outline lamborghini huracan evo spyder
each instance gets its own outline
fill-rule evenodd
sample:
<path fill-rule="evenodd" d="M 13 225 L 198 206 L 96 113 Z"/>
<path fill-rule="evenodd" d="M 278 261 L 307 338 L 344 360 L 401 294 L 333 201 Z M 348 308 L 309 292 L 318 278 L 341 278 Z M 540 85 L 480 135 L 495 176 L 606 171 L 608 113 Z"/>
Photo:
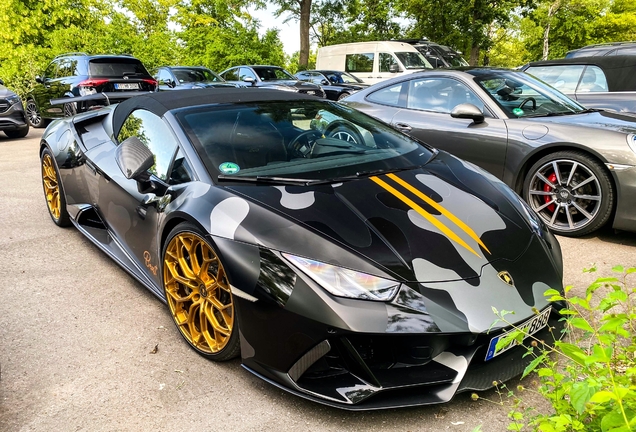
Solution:
<path fill-rule="evenodd" d="M 46 202 L 53 221 L 60 226 L 73 225 L 165 303 L 186 343 L 203 356 L 220 362 L 241 355 L 244 368 L 272 384 L 307 399 L 341 408 L 357 410 L 430 404 L 449 401 L 457 392 L 490 388 L 494 380 L 506 380 L 521 373 L 529 360 L 522 347 L 496 345 L 510 325 L 496 321 L 493 309 L 515 311 L 514 322 L 543 340 L 548 338 L 558 318 L 557 307 L 547 302 L 543 294 L 548 288 L 562 289 L 562 261 L 558 242 L 522 200 L 501 181 L 477 167 L 417 141 L 352 108 L 301 94 L 274 90 L 218 88 L 147 94 L 51 123 L 42 138 L 40 153 Z"/>

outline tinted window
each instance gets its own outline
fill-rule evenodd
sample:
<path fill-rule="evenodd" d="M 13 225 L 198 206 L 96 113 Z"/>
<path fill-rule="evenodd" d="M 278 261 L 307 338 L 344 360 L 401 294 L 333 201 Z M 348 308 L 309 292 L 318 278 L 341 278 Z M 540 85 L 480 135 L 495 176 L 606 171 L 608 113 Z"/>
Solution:
<path fill-rule="evenodd" d="M 582 65 L 557 65 L 553 66 L 543 66 L 529 67 L 526 72 L 540 79 L 560 91 L 566 93 L 574 93 L 584 68 Z"/>
<path fill-rule="evenodd" d="M 443 78 L 435 78 L 431 79 L 423 79 L 413 80 L 409 82 L 409 92 L 407 108 L 430 111 L 441 113 L 450 113 L 455 106 L 464 103 L 469 103 L 475 105 L 483 112 L 484 108 L 483 102 L 466 86 L 462 83 L 453 79 Z"/>
<path fill-rule="evenodd" d="M 56 78 L 58 62 L 52 62 L 47 68 L 44 73 L 44 77 L 47 78 L 52 79 Z"/>
<path fill-rule="evenodd" d="M 242 81 L 246 78 L 251 78 L 255 80 L 257 80 L 257 78 L 253 71 L 249 68 L 241 67 L 240 69 L 239 67 L 238 78 L 241 82 Z"/>
<path fill-rule="evenodd" d="M 227 81 L 237 81 L 239 80 L 238 75 L 238 69 L 232 69 L 227 71 L 222 74 L 222 78 L 226 80 Z"/>
<path fill-rule="evenodd" d="M 318 85 L 322 85 L 323 83 L 326 79 L 322 74 L 313 72 L 315 73 L 313 73 L 310 74 L 311 78 L 311 82 Z"/>
<path fill-rule="evenodd" d="M 133 76 L 137 75 L 144 76 L 149 76 L 148 72 L 138 59 L 130 58 L 103 58 L 101 59 L 92 59 L 89 64 L 89 74 L 92 76 L 114 77 Z"/>
<path fill-rule="evenodd" d="M 406 69 L 417 69 L 432 68 L 431 64 L 420 53 L 416 51 L 417 52 L 396 52 L 395 54 L 402 63 Z"/>
<path fill-rule="evenodd" d="M 390 66 L 392 65 L 396 65 L 398 64 L 396 59 L 389 53 L 379 53 L 379 72 L 390 72 Z"/>
<path fill-rule="evenodd" d="M 345 71 L 350 72 L 373 72 L 373 67 L 374 55 L 372 52 L 367 54 L 350 54 L 346 55 Z"/>
<path fill-rule="evenodd" d="M 167 125 L 157 116 L 145 110 L 137 110 L 130 114 L 124 123 L 117 137 L 119 143 L 132 136 L 136 136 L 150 149 L 153 154 L 155 159 L 155 163 L 149 171 L 161 180 L 168 181 L 168 172 L 174 155 L 177 148 L 177 142 Z"/>
<path fill-rule="evenodd" d="M 78 61 L 70 58 L 64 59 L 59 62 L 58 72 L 57 73 L 57 77 L 70 77 L 78 75 L 77 68 Z"/>
<path fill-rule="evenodd" d="M 603 72 L 599 67 L 595 66 L 587 66 L 584 72 L 578 87 L 576 91 L 577 93 L 600 92 L 606 92 L 608 88 L 607 81 Z"/>
<path fill-rule="evenodd" d="M 253 69 L 256 73 L 263 81 L 284 80 L 295 80 L 295 78 L 290 74 L 283 69 L 274 67 L 253 67 Z"/>
<path fill-rule="evenodd" d="M 192 170 L 184 154 L 181 149 L 179 149 L 173 165 L 168 183 L 171 184 L 179 184 L 188 182 L 193 180 Z"/>
<path fill-rule="evenodd" d="M 310 76 L 309 73 L 304 72 L 302 73 L 298 73 L 296 76 L 297 79 L 303 81 L 308 81 L 310 80 Z"/>
<path fill-rule="evenodd" d="M 405 83 L 400 83 L 389 87 L 386 87 L 370 94 L 367 98 L 368 100 L 382 104 L 389 105 L 397 106 L 401 106 L 404 104 L 400 104 L 400 96 L 402 92 L 402 89 Z"/>
<path fill-rule="evenodd" d="M 626 48 L 620 48 L 616 50 L 615 54 L 618 55 L 636 55 L 636 47 L 628 47 Z"/>

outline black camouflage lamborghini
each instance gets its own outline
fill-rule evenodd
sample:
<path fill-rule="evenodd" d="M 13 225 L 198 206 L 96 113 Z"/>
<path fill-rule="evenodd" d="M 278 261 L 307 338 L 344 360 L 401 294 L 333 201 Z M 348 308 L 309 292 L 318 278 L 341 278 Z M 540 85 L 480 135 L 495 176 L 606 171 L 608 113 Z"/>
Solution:
<path fill-rule="evenodd" d="M 492 309 L 514 311 L 514 323 L 546 339 L 559 315 L 543 294 L 548 288 L 562 289 L 562 262 L 558 242 L 528 207 L 510 188 L 480 168 L 423 144 L 354 109 L 314 97 L 274 90 L 207 89 L 139 95 L 120 103 L 54 121 L 43 134 L 40 151 L 44 192 L 51 217 L 58 226 L 73 225 L 166 304 L 181 334 L 196 352 L 218 362 L 240 355 L 245 369 L 292 393 L 328 405 L 355 410 L 419 405 L 449 401 L 457 392 L 490 388 L 494 380 L 506 380 L 520 373 L 529 360 L 521 346 L 496 344 L 510 327 L 496 319 Z"/>

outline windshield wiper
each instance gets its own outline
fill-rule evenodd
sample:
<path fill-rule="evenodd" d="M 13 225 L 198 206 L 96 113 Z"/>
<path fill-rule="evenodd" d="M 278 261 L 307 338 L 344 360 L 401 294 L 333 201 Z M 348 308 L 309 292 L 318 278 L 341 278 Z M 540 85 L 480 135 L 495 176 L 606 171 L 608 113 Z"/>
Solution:
<path fill-rule="evenodd" d="M 217 182 L 245 182 L 249 183 L 260 184 L 305 185 L 315 184 L 316 180 L 306 179 L 292 178 L 268 176 L 260 176 L 244 177 L 240 176 L 219 174 L 217 177 Z"/>
<path fill-rule="evenodd" d="M 426 163 L 424 164 L 416 165 L 399 168 L 379 169 L 374 170 L 358 171 L 353 175 L 331 178 L 331 179 L 311 181 L 310 185 L 330 183 L 335 183 L 354 180 L 364 177 L 368 177 L 372 176 L 385 174 L 411 170 L 416 169 L 423 167 Z"/>

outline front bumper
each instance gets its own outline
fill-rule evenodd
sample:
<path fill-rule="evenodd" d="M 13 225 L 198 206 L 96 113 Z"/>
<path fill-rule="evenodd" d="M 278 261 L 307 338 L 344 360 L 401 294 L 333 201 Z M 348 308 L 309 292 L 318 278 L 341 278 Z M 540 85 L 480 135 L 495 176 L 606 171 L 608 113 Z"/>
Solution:
<path fill-rule="evenodd" d="M 21 103 L 15 103 L 6 110 L 0 114 L 0 130 L 13 130 L 22 129 L 27 127 L 27 123 L 26 118 L 23 107 Z"/>
<path fill-rule="evenodd" d="M 636 232 L 636 206 L 636 167 L 629 167 L 629 168 L 612 171 L 617 189 L 617 201 L 615 214 L 613 224 L 613 228 L 627 231 Z"/>

